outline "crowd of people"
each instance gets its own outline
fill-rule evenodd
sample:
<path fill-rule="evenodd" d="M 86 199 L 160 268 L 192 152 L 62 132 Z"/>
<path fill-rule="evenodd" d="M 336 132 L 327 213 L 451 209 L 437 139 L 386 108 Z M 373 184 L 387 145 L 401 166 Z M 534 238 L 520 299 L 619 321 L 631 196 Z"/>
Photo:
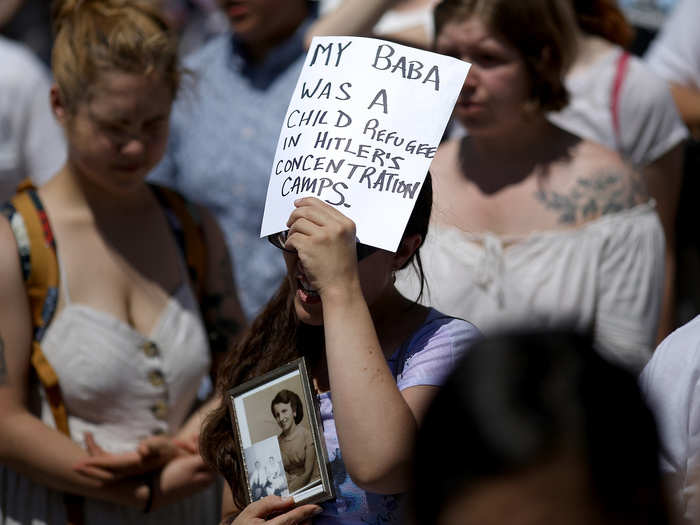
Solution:
<path fill-rule="evenodd" d="M 304 523 L 655 524 L 700 524 L 700 320 L 678 306 L 684 287 L 700 281 L 700 265 L 689 264 L 678 247 L 695 228 L 679 220 L 688 216 L 700 128 L 700 9 L 699 0 L 680 0 L 644 57 L 629 52 L 635 33 L 615 0 L 54 0 L 51 7 L 50 68 L 23 42 L 0 36 L 0 202 L 0 416 L 0 524 Z M 296 200 L 285 231 L 259 239 L 268 181 L 282 122 L 313 36 L 376 36 L 464 60 L 472 65 L 395 253 L 357 242 L 356 226 L 342 211 L 312 196 Z M 303 356 L 318 407 L 335 497 L 322 503 L 297 505 L 288 495 L 318 477 L 318 466 L 298 394 L 282 389 L 268 407 L 279 429 L 280 464 L 272 455 L 246 465 L 225 392 Z M 23 0 L 0 5 L 0 29 L 23 11 Z"/>

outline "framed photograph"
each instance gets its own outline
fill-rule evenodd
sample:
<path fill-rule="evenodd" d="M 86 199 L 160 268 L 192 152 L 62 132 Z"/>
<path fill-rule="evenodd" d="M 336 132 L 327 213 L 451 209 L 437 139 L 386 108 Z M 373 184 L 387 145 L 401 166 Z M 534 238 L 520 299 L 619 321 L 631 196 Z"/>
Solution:
<path fill-rule="evenodd" d="M 232 422 L 237 431 L 247 483 L 248 504 L 268 495 L 293 496 L 296 504 L 318 503 L 335 497 L 325 444 L 320 424 L 316 400 L 313 394 L 304 359 L 301 358 L 227 391 Z"/>

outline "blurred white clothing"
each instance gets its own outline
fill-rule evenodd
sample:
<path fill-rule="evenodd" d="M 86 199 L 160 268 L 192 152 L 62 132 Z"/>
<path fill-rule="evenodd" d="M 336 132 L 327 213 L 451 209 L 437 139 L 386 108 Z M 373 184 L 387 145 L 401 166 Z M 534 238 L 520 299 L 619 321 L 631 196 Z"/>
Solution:
<path fill-rule="evenodd" d="M 683 515 L 690 520 L 695 520 L 699 517 L 700 475 L 700 315 L 669 335 L 658 347 L 640 376 L 640 385 L 655 413 L 661 440 L 661 467 L 671 481 L 671 488 Z"/>
<path fill-rule="evenodd" d="M 66 150 L 62 130 L 55 120 L 50 108 L 49 95 L 51 83 L 49 75 L 42 63 L 29 49 L 20 44 L 0 36 L 0 202 L 4 202 L 15 193 L 15 188 L 20 181 L 29 176 L 37 186 L 44 183 L 63 166 L 66 155 Z"/>
<path fill-rule="evenodd" d="M 666 80 L 690 87 L 700 89 L 700 32 L 697 27 L 700 22 L 700 0 L 680 0 L 664 24 L 660 32 L 650 46 L 645 56 L 646 61 L 653 71 L 657 73 Z"/>
<path fill-rule="evenodd" d="M 549 119 L 558 126 L 576 135 L 599 143 L 617 152 L 633 165 L 642 168 L 656 160 L 688 137 L 688 131 L 679 114 L 666 81 L 656 75 L 637 57 L 629 54 L 625 63 L 619 62 L 625 51 L 618 46 L 602 55 L 588 67 L 574 70 L 566 79 L 566 86 L 570 94 L 570 104 L 558 113 L 549 113 Z M 619 88 L 615 96 L 615 82 L 619 81 Z M 616 131 L 614 117 L 619 125 Z"/>
<path fill-rule="evenodd" d="M 453 227 L 432 223 L 420 253 L 427 286 L 420 301 L 452 316 L 468 319 L 486 335 L 505 329 L 524 328 L 572 328 L 593 333 L 596 343 L 604 353 L 638 373 L 650 358 L 656 335 L 664 274 L 664 238 L 658 216 L 652 204 L 647 203 L 623 211 L 602 216 L 574 229 L 542 231 L 521 237 L 501 237 L 488 233 L 469 233 Z M 410 267 L 397 274 L 397 287 L 408 299 L 416 299 L 419 291 L 419 281 L 415 271 Z"/>

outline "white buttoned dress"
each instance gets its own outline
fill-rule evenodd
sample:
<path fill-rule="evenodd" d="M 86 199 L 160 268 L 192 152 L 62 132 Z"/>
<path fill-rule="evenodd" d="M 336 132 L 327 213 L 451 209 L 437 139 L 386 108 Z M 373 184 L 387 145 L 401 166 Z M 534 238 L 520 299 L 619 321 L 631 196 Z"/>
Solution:
<path fill-rule="evenodd" d="M 102 449 L 115 453 L 134 451 L 143 438 L 161 433 L 174 434 L 181 427 L 195 401 L 199 387 L 210 366 L 208 342 L 196 300 L 189 285 L 184 283 L 169 299 L 151 333 L 145 336 L 117 318 L 88 306 L 71 302 L 63 274 L 60 287 L 66 303 L 50 324 L 42 342 L 42 349 L 57 374 L 67 410 L 72 439 L 83 446 L 85 432 L 91 432 Z M 220 516 L 220 486 L 215 485 L 181 501 L 145 514 L 138 510 L 97 500 L 85 499 L 85 524 L 115 525 L 120 524 L 217 524 Z M 48 488 L 4 466 L 0 466 L 0 523 L 36 525 L 66 523 L 63 494 Z M 42 390 L 36 387 L 36 412 L 48 426 L 54 426 L 53 417 Z"/>

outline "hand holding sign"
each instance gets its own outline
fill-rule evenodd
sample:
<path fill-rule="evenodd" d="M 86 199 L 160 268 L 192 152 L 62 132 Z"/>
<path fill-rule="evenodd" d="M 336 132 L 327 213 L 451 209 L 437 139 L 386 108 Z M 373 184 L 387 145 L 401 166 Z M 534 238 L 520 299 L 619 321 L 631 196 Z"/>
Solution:
<path fill-rule="evenodd" d="M 288 224 L 290 228 L 285 248 L 295 250 L 298 254 L 301 266 L 302 292 L 307 295 L 323 297 L 332 286 L 347 286 L 359 288 L 355 242 L 356 232 L 354 223 L 333 207 L 313 197 L 296 200 L 297 208 L 292 212 Z"/>
<path fill-rule="evenodd" d="M 316 37 L 312 43 L 283 124 L 269 183 L 261 237 L 284 230 L 297 198 L 313 196 L 337 208 L 356 223 L 359 241 L 395 252 L 470 65 L 456 59 L 396 44 L 368 38 Z"/>

